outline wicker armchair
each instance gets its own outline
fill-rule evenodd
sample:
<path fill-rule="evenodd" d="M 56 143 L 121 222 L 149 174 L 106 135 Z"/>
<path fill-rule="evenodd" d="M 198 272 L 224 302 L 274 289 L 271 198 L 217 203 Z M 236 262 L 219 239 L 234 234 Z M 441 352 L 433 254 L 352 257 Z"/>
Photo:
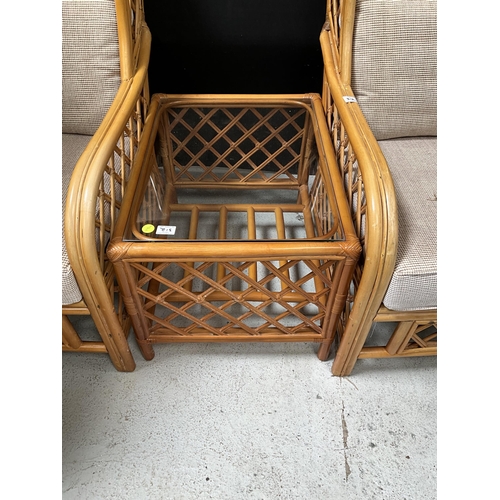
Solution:
<path fill-rule="evenodd" d="M 338 376 L 349 376 L 358 358 L 371 358 L 437 355 L 437 213 L 436 176 L 437 125 L 436 0 L 328 0 L 327 19 L 320 37 L 325 69 L 323 101 L 357 232 L 364 249 L 352 286 L 352 299 L 348 302 L 340 330 L 332 372 Z M 380 322 L 395 323 L 387 338 L 377 339 L 373 327 Z"/>
<path fill-rule="evenodd" d="M 91 1 L 63 0 L 62 5 L 62 212 L 62 351 L 107 353 L 118 371 L 134 371 L 135 365 L 127 340 L 130 324 L 124 308 L 117 294 L 113 271 L 106 257 L 106 245 L 113 228 L 142 134 L 143 122 L 149 101 L 147 77 L 151 43 L 151 35 L 145 22 L 143 0 L 95 0 Z M 70 318 L 75 315 L 90 315 L 101 337 L 93 340 L 85 339 L 79 334 Z"/>

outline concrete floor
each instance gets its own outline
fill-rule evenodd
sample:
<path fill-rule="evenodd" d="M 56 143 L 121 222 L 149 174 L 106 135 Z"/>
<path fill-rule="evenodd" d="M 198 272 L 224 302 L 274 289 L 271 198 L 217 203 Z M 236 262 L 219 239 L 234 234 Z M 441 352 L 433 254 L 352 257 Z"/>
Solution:
<path fill-rule="evenodd" d="M 432 357 L 392 360 L 360 360 L 349 377 L 339 378 L 330 375 L 331 362 L 320 362 L 316 357 L 314 344 L 297 343 L 195 344 L 163 344 L 155 347 L 156 357 L 145 362 L 132 338 L 131 345 L 137 364 L 134 373 L 118 373 L 105 355 L 62 353 L 62 499 L 181 500 L 295 499 L 300 500 L 364 499 L 431 500 L 436 498 L 437 482 L 437 359 Z"/>

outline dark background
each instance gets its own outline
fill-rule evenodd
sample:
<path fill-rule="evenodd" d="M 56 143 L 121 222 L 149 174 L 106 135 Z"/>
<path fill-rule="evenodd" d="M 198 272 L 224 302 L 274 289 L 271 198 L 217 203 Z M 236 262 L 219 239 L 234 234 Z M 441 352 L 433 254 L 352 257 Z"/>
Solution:
<path fill-rule="evenodd" d="M 145 0 L 145 11 L 146 21 L 152 33 L 152 49 L 149 70 L 150 93 L 296 93 L 321 92 L 323 70 L 319 38 L 326 11 L 326 0 Z"/>

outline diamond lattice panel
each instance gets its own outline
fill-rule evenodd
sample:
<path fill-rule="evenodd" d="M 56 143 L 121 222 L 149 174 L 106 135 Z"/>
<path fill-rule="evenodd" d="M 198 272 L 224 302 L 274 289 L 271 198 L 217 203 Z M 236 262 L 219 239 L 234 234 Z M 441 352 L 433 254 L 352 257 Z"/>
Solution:
<path fill-rule="evenodd" d="M 142 276 L 137 285 L 137 292 L 144 300 L 143 308 L 145 315 L 151 322 L 151 333 L 181 336 L 191 336 L 199 334 L 220 335 L 242 334 L 253 336 L 272 333 L 276 334 L 291 335 L 308 332 L 321 338 L 334 267 L 337 261 L 286 261 L 281 263 L 266 261 L 237 263 L 223 262 L 184 263 L 180 262 L 155 264 L 151 269 L 135 262 L 134 267 Z"/>
<path fill-rule="evenodd" d="M 175 181 L 178 185 L 184 181 L 197 182 L 213 182 L 236 181 L 241 182 L 258 181 L 270 182 L 280 177 L 296 182 L 295 174 L 298 169 L 302 144 L 306 111 L 302 108 L 257 109 L 253 108 L 170 108 L 168 113 L 172 161 Z M 224 166 L 222 173 L 218 170 Z"/>

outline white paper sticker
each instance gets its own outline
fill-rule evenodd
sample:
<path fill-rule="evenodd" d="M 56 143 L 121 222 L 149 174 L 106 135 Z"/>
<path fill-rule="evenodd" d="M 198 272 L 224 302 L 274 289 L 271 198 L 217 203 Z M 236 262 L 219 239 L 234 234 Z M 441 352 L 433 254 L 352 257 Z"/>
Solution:
<path fill-rule="evenodd" d="M 347 103 L 356 103 L 357 101 L 355 97 L 349 96 L 343 96 L 344 101 Z"/>
<path fill-rule="evenodd" d="M 170 226 L 160 225 L 157 227 L 156 234 L 159 235 L 174 235 L 176 230 L 176 226 Z"/>

